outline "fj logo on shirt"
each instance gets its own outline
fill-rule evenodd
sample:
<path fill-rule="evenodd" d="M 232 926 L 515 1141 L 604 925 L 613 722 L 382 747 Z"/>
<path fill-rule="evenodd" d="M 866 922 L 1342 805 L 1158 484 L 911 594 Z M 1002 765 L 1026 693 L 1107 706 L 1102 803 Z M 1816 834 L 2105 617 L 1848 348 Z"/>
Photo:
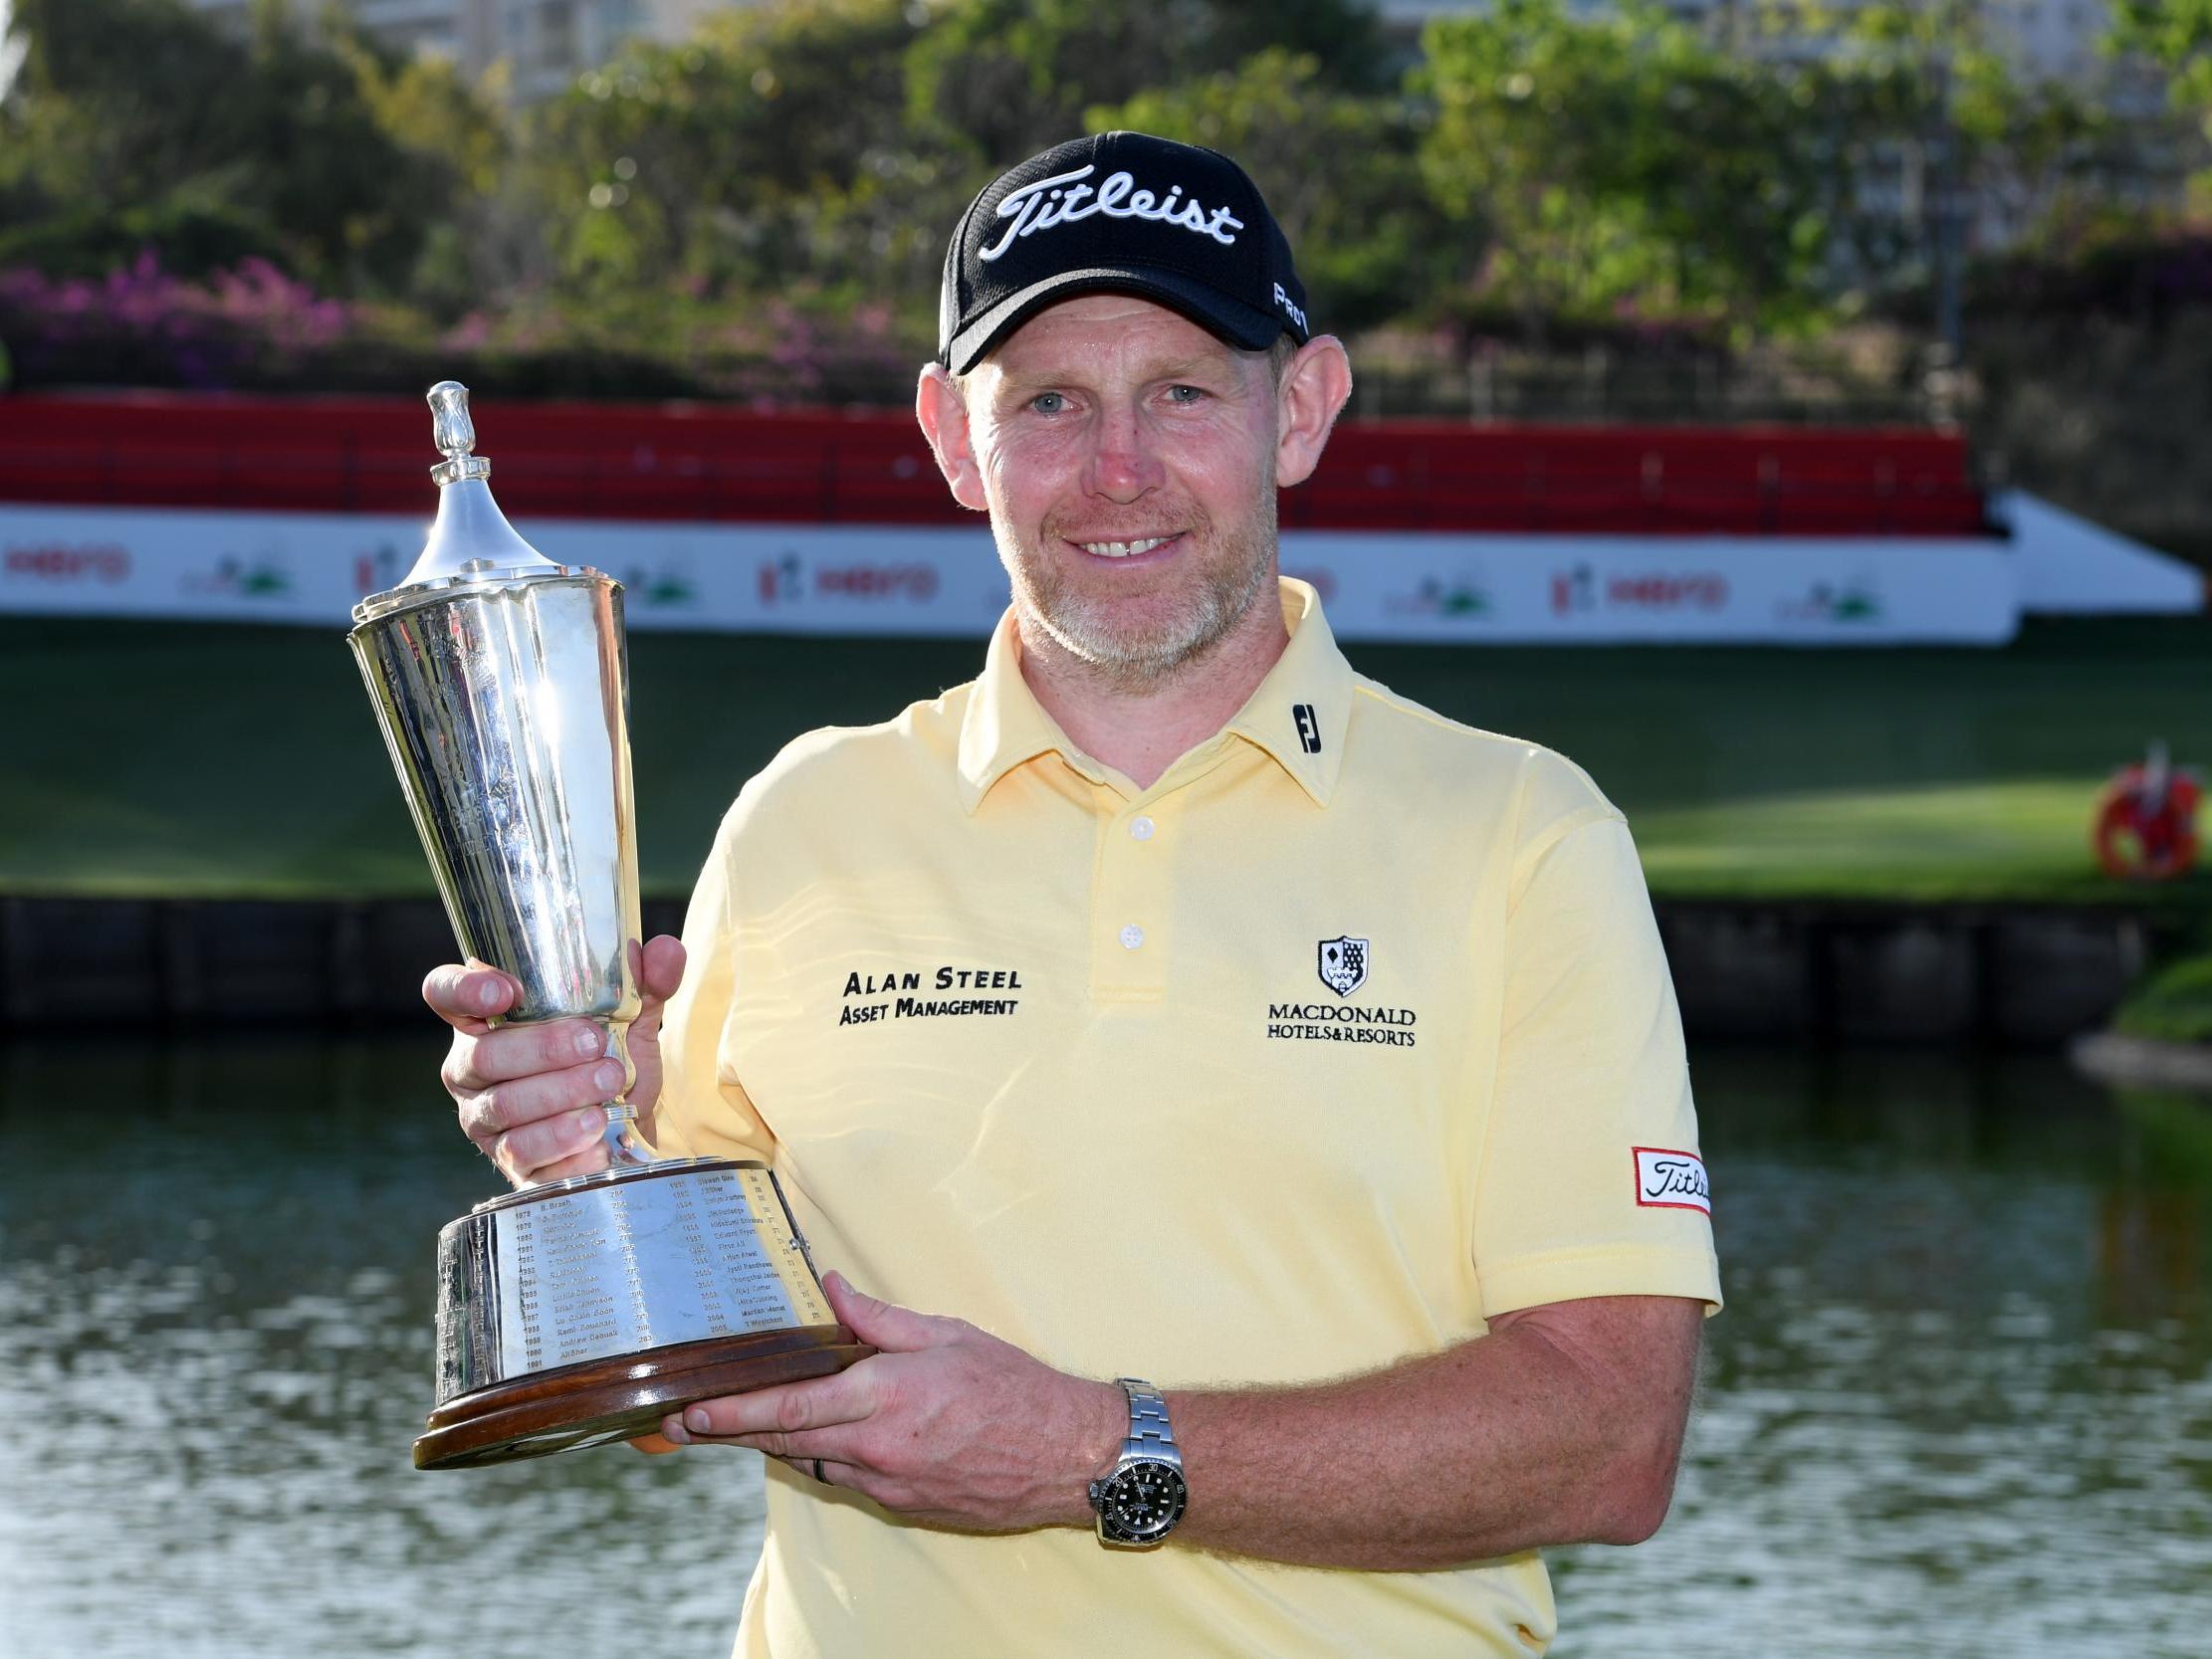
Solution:
<path fill-rule="evenodd" d="M 1307 753 L 1318 753 L 1322 746 L 1314 706 L 1302 703 L 1292 705 L 1293 718 L 1302 750 Z"/>
<path fill-rule="evenodd" d="M 1643 1207 L 1692 1208 L 1710 1216 L 1711 1202 L 1705 1167 L 1699 1154 L 1674 1149 L 1636 1147 L 1634 1151 L 1636 1176 L 1636 1203 Z"/>
<path fill-rule="evenodd" d="M 1368 974 L 1369 939 L 1342 936 L 1318 941 L 1318 974 L 1323 983 L 1341 997 L 1348 997 L 1364 983 Z"/>

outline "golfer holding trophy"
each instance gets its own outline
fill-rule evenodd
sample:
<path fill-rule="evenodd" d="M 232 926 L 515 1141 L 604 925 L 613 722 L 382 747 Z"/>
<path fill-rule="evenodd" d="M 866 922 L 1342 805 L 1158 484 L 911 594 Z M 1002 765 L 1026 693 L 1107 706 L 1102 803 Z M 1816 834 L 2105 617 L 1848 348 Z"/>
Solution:
<path fill-rule="evenodd" d="M 406 589 L 367 602 L 356 637 L 471 964 L 433 972 L 424 994 L 458 1034 L 444 1074 L 468 1134 L 523 1189 L 447 1229 L 442 1396 L 425 1463 L 649 1427 L 592 1391 L 660 1390 L 659 1442 L 766 1453 L 767 1522 L 737 1640 L 742 1658 L 1184 1655 L 1541 1654 L 1557 1626 L 1541 1547 L 1649 1537 L 1670 1497 L 1703 1316 L 1720 1298 L 1701 1168 L 1674 999 L 1632 837 L 1588 775 L 1539 745 L 1456 725 L 1360 676 L 1337 647 L 1316 588 L 1281 573 L 1276 498 L 1312 476 L 1352 383 L 1342 343 L 1314 326 L 1286 237 L 1248 175 L 1219 153 L 1124 130 L 1076 138 L 1010 167 L 972 201 L 947 246 L 938 354 L 917 376 L 916 416 L 955 501 L 989 519 L 1010 594 L 978 676 L 873 725 L 806 733 L 745 786 L 705 861 L 682 943 L 635 949 L 613 584 L 538 562 L 491 510 L 462 434 L 449 432 L 442 527 Z M 772 1158 L 824 1245 L 888 1301 L 812 1275 L 770 1181 L 746 1157 Z M 604 1103 L 636 1101 L 653 1146 L 732 1157 L 638 1166 Z M 720 1383 L 724 1358 L 820 1370 L 771 1387 Z"/>
<path fill-rule="evenodd" d="M 604 1077 L 605 1105 L 583 1109 L 604 1124 L 586 1173 L 509 1168 L 526 1183 L 449 1224 L 438 1238 L 437 1403 L 413 1456 L 423 1469 L 486 1464 L 642 1435 L 687 1403 L 834 1371 L 868 1352 L 832 1316 L 774 1174 L 760 1162 L 714 1157 L 657 1160 L 636 1135 L 629 1033 L 641 1010 L 642 950 L 620 584 L 594 569 L 553 564 L 514 531 L 493 499 L 461 385 L 432 387 L 440 509 L 422 555 L 399 586 L 360 602 L 349 638 L 464 956 L 499 968 L 512 984 L 501 1022 L 528 1028 Z"/>

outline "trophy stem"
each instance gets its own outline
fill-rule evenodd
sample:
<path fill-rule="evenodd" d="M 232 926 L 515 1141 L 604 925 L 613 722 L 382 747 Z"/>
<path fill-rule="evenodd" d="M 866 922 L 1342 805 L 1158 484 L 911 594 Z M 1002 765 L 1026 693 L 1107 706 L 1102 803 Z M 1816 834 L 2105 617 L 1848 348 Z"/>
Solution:
<path fill-rule="evenodd" d="M 655 1153 L 645 1143 L 637 1129 L 637 1107 L 625 1098 L 636 1080 L 636 1067 L 628 1049 L 628 1019 L 609 1019 L 596 1022 L 604 1031 L 606 1057 L 619 1061 L 625 1078 L 620 1092 L 603 1106 L 607 1118 L 602 1134 L 611 1169 L 642 1166 L 657 1161 Z M 642 949 L 633 941 L 629 946 L 631 963 L 636 962 Z"/>
<path fill-rule="evenodd" d="M 606 1122 L 601 1141 L 607 1148 L 610 1168 L 636 1167 L 655 1162 L 653 1154 L 643 1144 L 636 1133 L 636 1107 L 629 1102 L 617 1100 L 605 1104 Z"/>

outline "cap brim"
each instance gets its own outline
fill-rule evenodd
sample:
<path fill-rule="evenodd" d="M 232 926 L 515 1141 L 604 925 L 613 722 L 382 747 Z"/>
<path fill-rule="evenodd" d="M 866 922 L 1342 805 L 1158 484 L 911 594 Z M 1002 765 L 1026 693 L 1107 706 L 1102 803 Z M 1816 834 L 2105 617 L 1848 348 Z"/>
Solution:
<path fill-rule="evenodd" d="M 942 356 L 953 374 L 966 374 L 1004 337 L 1044 307 L 1082 294 L 1108 292 L 1131 294 L 1171 308 L 1229 343 L 1250 350 L 1265 349 L 1288 325 L 1271 311 L 1234 301 L 1214 288 L 1166 270 L 1133 264 L 1064 271 L 1018 292 L 980 316 L 952 338 Z"/>

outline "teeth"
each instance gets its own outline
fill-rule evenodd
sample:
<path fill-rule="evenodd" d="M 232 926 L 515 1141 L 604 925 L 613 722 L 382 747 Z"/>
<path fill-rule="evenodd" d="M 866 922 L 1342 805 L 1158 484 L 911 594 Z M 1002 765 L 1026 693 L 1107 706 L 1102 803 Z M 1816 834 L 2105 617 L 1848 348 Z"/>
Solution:
<path fill-rule="evenodd" d="M 1118 558 L 1149 551 L 1174 537 L 1159 536 L 1135 541 L 1112 541 L 1079 543 L 1086 551 L 1099 556 Z"/>

